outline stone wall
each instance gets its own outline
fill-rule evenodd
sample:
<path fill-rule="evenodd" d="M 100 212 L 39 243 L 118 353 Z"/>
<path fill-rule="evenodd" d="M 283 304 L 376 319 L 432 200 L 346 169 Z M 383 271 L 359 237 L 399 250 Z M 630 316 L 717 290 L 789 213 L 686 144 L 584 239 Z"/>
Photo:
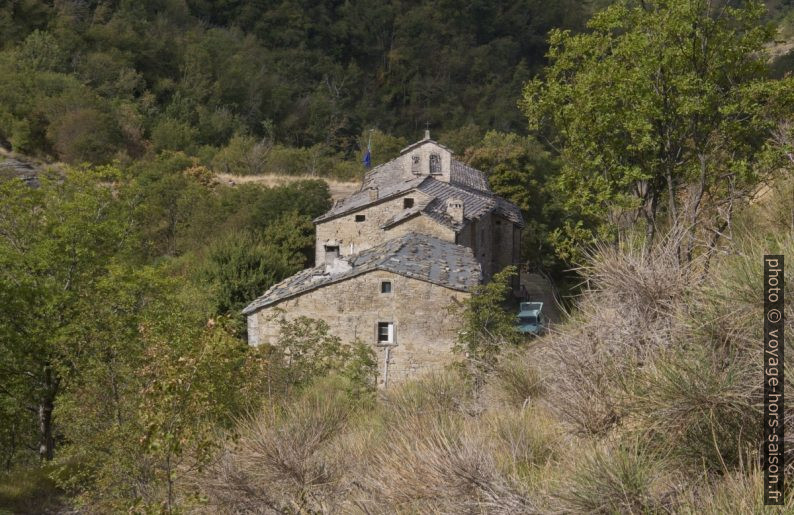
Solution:
<path fill-rule="evenodd" d="M 328 323 L 331 333 L 348 342 L 359 340 L 373 347 L 378 358 L 378 383 L 382 387 L 384 379 L 386 347 L 377 343 L 377 322 L 392 322 L 394 326 L 394 342 L 390 347 L 388 368 L 389 386 L 422 373 L 442 368 L 452 360 L 452 350 L 460 320 L 447 309 L 453 305 L 460 305 L 470 294 L 384 271 L 377 270 L 322 287 L 262 309 L 248 317 L 250 340 L 251 344 L 278 343 L 278 324 L 274 318 L 283 316 L 290 320 L 302 316 L 321 319 Z M 381 293 L 381 281 L 391 281 L 391 293 Z"/>
<path fill-rule="evenodd" d="M 510 221 L 492 213 L 490 213 L 480 218 L 472 221 L 463 228 L 458 235 L 457 243 L 472 248 L 475 258 L 481 263 L 484 281 L 487 282 L 495 273 L 512 264 L 518 264 L 520 257 L 520 242 L 521 230 Z"/>
<path fill-rule="evenodd" d="M 340 246 L 340 257 L 352 255 L 412 231 L 437 237 L 446 241 L 455 242 L 455 232 L 423 215 L 419 215 L 384 232 L 381 226 L 396 215 L 405 211 L 404 199 L 409 198 L 414 199 L 414 206 L 420 206 L 431 199 L 423 193 L 414 191 L 399 197 L 376 204 L 362 210 L 316 224 L 316 238 L 315 261 L 317 265 L 324 263 L 326 245 Z M 361 215 L 365 220 L 356 221 Z"/>
<path fill-rule="evenodd" d="M 440 172 L 432 176 L 443 182 L 450 182 L 450 175 L 452 156 L 449 151 L 429 141 L 416 146 L 406 153 L 395 159 L 400 163 L 399 167 L 403 170 L 403 179 L 409 179 L 420 176 L 425 176 L 430 175 L 430 158 L 431 154 L 437 155 L 440 160 Z M 418 165 L 415 169 L 414 158 L 418 158 Z"/>

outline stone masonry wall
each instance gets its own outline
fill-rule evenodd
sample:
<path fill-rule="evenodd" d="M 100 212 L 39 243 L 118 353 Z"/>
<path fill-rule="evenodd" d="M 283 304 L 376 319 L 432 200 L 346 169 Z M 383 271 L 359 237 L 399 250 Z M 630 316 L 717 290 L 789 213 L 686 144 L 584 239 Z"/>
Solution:
<path fill-rule="evenodd" d="M 316 238 L 315 261 L 317 265 L 324 263 L 325 245 L 339 245 L 341 257 L 352 255 L 412 231 L 437 237 L 446 241 L 455 242 L 454 231 L 421 215 L 396 226 L 387 232 L 380 228 L 384 223 L 405 210 L 403 202 L 405 198 L 413 198 L 416 206 L 429 200 L 427 196 L 420 192 L 412 192 L 396 198 L 316 225 Z M 364 220 L 356 222 L 356 216 L 364 215 Z"/>
<path fill-rule="evenodd" d="M 377 343 L 377 322 L 392 322 L 394 326 L 394 344 L 390 347 L 388 368 L 389 386 L 423 373 L 439 369 L 452 361 L 452 351 L 459 323 L 458 318 L 448 311 L 449 306 L 462 303 L 470 294 L 384 271 L 376 270 L 353 278 L 319 288 L 260 310 L 249 317 L 249 333 L 255 333 L 252 344 L 277 343 L 278 325 L 274 318 L 282 316 L 291 320 L 301 316 L 321 319 L 328 323 L 331 333 L 348 343 L 358 339 L 374 348 L 378 361 L 378 384 L 382 388 L 384 379 L 386 347 Z M 381 293 L 381 281 L 391 281 L 391 293 Z"/>
<path fill-rule="evenodd" d="M 476 259 L 481 263 L 484 281 L 487 282 L 495 273 L 512 264 L 518 264 L 520 257 L 520 229 L 507 220 L 499 216 L 490 213 L 467 224 L 458 235 L 457 243 L 472 248 Z"/>

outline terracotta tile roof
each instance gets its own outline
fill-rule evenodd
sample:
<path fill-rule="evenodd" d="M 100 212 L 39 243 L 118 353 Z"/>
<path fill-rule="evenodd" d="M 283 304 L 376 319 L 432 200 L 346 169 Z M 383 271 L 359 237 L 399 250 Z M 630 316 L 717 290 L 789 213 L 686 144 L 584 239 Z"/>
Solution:
<path fill-rule="evenodd" d="M 327 274 L 324 266 L 304 270 L 275 285 L 243 310 L 243 315 L 249 315 L 263 308 L 300 294 L 375 270 L 384 270 L 459 291 L 469 291 L 481 281 L 481 269 L 470 248 L 459 245 L 426 235 L 411 233 L 402 237 L 394 239 L 350 257 L 348 261 L 350 269 L 341 273 Z"/>

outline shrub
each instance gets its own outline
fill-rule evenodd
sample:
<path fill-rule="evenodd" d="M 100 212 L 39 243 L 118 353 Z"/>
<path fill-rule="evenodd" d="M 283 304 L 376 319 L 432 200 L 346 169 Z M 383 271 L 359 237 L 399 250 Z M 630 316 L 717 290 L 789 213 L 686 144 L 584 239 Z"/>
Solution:
<path fill-rule="evenodd" d="M 93 107 L 75 107 L 54 117 L 47 131 L 48 138 L 52 141 L 59 158 L 69 163 L 107 163 L 113 156 L 122 147 L 122 136 L 116 121 L 111 115 Z"/>
<path fill-rule="evenodd" d="M 387 423 L 397 423 L 412 417 L 423 415 L 436 415 L 441 416 L 456 411 L 462 410 L 471 401 L 471 392 L 463 380 L 456 374 L 443 373 L 424 377 L 420 380 L 410 381 L 395 389 L 388 390 L 381 400 L 382 416 Z"/>
<path fill-rule="evenodd" d="M 151 141 L 156 151 L 169 150 L 191 151 L 194 147 L 197 135 L 197 130 L 190 125 L 179 120 L 167 117 L 164 117 L 158 121 L 151 131 Z"/>
<path fill-rule="evenodd" d="M 377 372 L 374 354 L 371 348 L 358 341 L 351 344 L 343 343 L 339 337 L 330 334 L 328 324 L 323 321 L 302 316 L 292 320 L 278 318 L 279 332 L 278 342 L 271 351 L 271 359 L 275 372 L 279 375 L 277 385 L 284 388 L 285 393 L 305 387 L 319 378 L 332 374 L 337 374 L 348 380 L 350 389 L 349 393 L 356 397 L 365 397 L 374 390 Z"/>
<path fill-rule="evenodd" d="M 524 407 L 541 396 L 545 391 L 545 377 L 538 367 L 536 357 L 530 352 L 514 352 L 505 355 L 498 365 L 494 373 L 493 382 L 498 398 L 514 408 Z"/>
<path fill-rule="evenodd" d="M 384 437 L 378 440 L 368 466 L 368 472 L 361 480 L 362 488 L 367 494 L 366 501 L 360 502 L 364 511 L 462 513 L 476 511 L 486 511 L 519 513 L 531 511 L 533 502 L 500 473 L 490 449 L 474 432 L 467 428 L 459 414 L 454 414 L 412 417 L 388 427 Z"/>
<path fill-rule="evenodd" d="M 237 428 L 238 438 L 227 441 L 218 460 L 197 477 L 197 483 L 207 497 L 209 505 L 224 513 L 257 512 L 306 512 L 313 513 L 334 511 L 343 498 L 342 493 L 348 486 L 345 480 L 345 471 L 353 466 L 353 460 L 341 453 L 332 452 L 332 442 L 343 433 L 356 408 L 345 393 L 344 381 L 337 378 L 320 381 L 284 408 L 261 412 L 241 420 Z"/>
<path fill-rule="evenodd" d="M 689 349 L 677 350 L 658 358 L 642 372 L 638 387 L 631 395 L 633 419 L 629 426 L 643 432 L 643 437 L 656 442 L 667 452 L 695 472 L 705 470 L 720 472 L 738 466 L 746 459 L 748 450 L 753 449 L 762 438 L 760 403 L 761 397 L 760 370 L 740 356 L 724 356 L 699 346 Z"/>
<path fill-rule="evenodd" d="M 493 371 L 498 361 L 500 352 L 521 341 L 521 336 L 516 328 L 514 315 L 504 309 L 503 305 L 508 295 L 511 280 L 517 272 L 516 267 L 510 266 L 495 274 L 489 283 L 475 287 L 471 297 L 464 302 L 462 308 L 452 308 L 462 319 L 453 351 L 465 358 L 460 367 L 478 388 L 484 383 L 484 374 Z"/>
<path fill-rule="evenodd" d="M 680 237 L 676 232 L 649 248 L 628 242 L 621 247 L 602 246 L 591 252 L 588 264 L 579 268 L 588 287 L 578 301 L 579 312 L 573 320 L 543 342 L 538 354 L 554 379 L 548 383 L 557 413 L 579 433 L 593 435 L 604 435 L 618 423 L 625 414 L 626 391 L 630 388 L 637 372 L 658 353 L 672 344 L 678 306 L 686 301 L 689 289 L 696 285 L 698 277 L 692 265 L 680 266 L 675 254 Z"/>
<path fill-rule="evenodd" d="M 548 464 L 552 458 L 559 455 L 560 433 L 556 422 L 547 411 L 540 408 L 531 408 L 518 411 L 497 411 L 485 417 L 481 424 L 480 432 L 487 435 L 488 439 L 493 441 L 493 453 L 497 466 L 506 477 L 529 479 L 532 473 Z"/>
<path fill-rule="evenodd" d="M 258 175 L 267 171 L 267 160 L 272 144 L 265 139 L 259 141 L 254 137 L 236 134 L 230 140 L 226 147 L 222 148 L 214 157 L 212 161 L 212 166 L 215 170 L 238 175 Z"/>
<path fill-rule="evenodd" d="M 664 463 L 635 444 L 634 446 L 597 446 L 583 454 L 581 458 L 572 463 L 572 470 L 566 481 L 560 484 L 556 496 L 560 501 L 564 511 L 586 513 L 659 513 L 664 512 L 660 487 L 664 487 Z"/>

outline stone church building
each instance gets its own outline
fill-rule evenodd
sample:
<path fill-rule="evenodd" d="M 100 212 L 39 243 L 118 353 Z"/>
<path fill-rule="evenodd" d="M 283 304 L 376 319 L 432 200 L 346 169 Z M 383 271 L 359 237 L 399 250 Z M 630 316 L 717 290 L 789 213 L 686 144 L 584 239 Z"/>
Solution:
<path fill-rule="evenodd" d="M 328 212 L 316 219 L 316 265 L 276 284 L 242 311 L 247 316 L 249 344 L 277 343 L 280 317 L 295 318 L 302 315 L 327 321 L 331 333 L 348 342 L 359 340 L 372 345 L 379 359 L 379 386 L 396 383 L 423 372 L 438 369 L 451 361 L 458 323 L 450 309 L 470 296 L 473 288 L 506 266 L 518 263 L 521 231 L 524 224 L 519 208 L 492 193 L 484 173 L 456 160 L 450 150 L 432 140 L 426 131 L 425 138 L 403 149 L 400 156 L 367 172 L 359 191 L 335 204 Z"/>

